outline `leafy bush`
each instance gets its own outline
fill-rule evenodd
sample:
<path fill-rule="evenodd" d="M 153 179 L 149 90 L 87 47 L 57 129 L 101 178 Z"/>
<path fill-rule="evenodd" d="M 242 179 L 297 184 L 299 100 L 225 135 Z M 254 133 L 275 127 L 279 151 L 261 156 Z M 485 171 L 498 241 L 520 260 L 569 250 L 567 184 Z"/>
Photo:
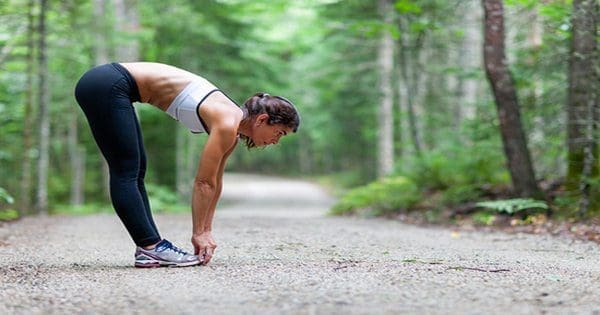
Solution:
<path fill-rule="evenodd" d="M 176 192 L 171 191 L 168 187 L 152 184 L 146 184 L 146 188 L 148 195 L 151 208 L 153 212 L 172 212 L 185 211 L 189 210 L 189 206 L 183 205 L 179 202 Z"/>
<path fill-rule="evenodd" d="M 488 226 L 493 224 L 496 218 L 496 216 L 492 211 L 488 210 L 484 211 L 480 211 L 473 214 L 472 218 L 474 222 L 479 224 L 486 225 Z"/>
<path fill-rule="evenodd" d="M 0 210 L 0 221 L 7 221 L 14 220 L 19 218 L 19 213 L 14 209 L 7 209 L 3 210 Z"/>
<path fill-rule="evenodd" d="M 442 201 L 445 205 L 454 205 L 473 200 L 480 198 L 482 194 L 482 192 L 477 185 L 460 185 L 456 186 L 452 186 L 443 192 Z"/>
<path fill-rule="evenodd" d="M 532 199 L 517 199 L 511 199 L 491 201 L 479 202 L 475 206 L 491 209 L 499 212 L 503 212 L 509 214 L 513 214 L 524 210 L 533 209 L 548 209 L 548 205 L 543 201 L 536 200 Z"/>
<path fill-rule="evenodd" d="M 416 184 L 406 177 L 397 176 L 398 177 L 385 178 L 351 190 L 344 195 L 336 205 L 332 209 L 332 213 L 338 215 L 348 213 L 354 213 L 366 210 L 368 215 L 381 215 L 390 212 L 411 207 L 420 200 L 420 192 Z"/>
<path fill-rule="evenodd" d="M 13 204 L 14 203 L 14 199 L 4 188 L 0 187 L 0 204 L 5 202 L 9 204 Z"/>
<path fill-rule="evenodd" d="M 4 203 L 8 204 L 12 204 L 14 203 L 14 199 L 4 188 L 0 187 L 0 221 L 6 221 L 13 220 L 19 218 L 19 214 L 17 210 L 13 209 L 2 209 L 2 206 Z"/>
<path fill-rule="evenodd" d="M 454 189 L 457 191 L 449 192 L 448 201 L 459 197 L 458 190 L 474 195 L 474 187 L 480 187 L 484 185 L 506 184 L 510 182 L 509 174 L 505 166 L 505 160 L 497 128 L 492 121 L 496 116 L 492 116 L 488 124 L 475 120 L 465 122 L 458 131 L 448 130 L 447 137 L 437 140 L 435 148 L 423 152 L 420 156 L 414 155 L 406 158 L 396 171 L 397 175 L 406 176 L 412 179 L 421 189 L 438 190 Z M 468 186 L 463 188 L 457 188 L 461 186 Z"/>
<path fill-rule="evenodd" d="M 113 212 L 114 210 L 110 204 L 90 203 L 86 203 L 82 205 L 58 205 L 54 206 L 51 210 L 51 214 L 81 215 L 87 215 L 104 212 Z"/>

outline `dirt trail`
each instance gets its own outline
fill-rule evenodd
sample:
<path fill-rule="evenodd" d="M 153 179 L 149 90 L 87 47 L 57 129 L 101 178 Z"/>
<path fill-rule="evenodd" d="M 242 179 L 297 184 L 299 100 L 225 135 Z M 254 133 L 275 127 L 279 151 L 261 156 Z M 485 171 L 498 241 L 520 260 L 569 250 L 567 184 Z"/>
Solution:
<path fill-rule="evenodd" d="M 114 314 L 125 313 L 204 314 L 393 314 L 404 313 L 455 314 L 459 313 L 512 314 L 600 314 L 600 249 L 598 245 L 549 236 L 470 232 L 454 233 L 448 229 L 424 228 L 376 219 L 336 218 L 324 216 L 332 201 L 318 186 L 306 182 L 256 176 L 226 175 L 224 199 L 215 217 L 214 235 L 220 247 L 211 264 L 205 267 L 140 270 L 133 268 L 133 245 L 115 215 L 107 214 L 79 217 L 60 216 L 28 218 L 15 223 L 0 225 L 0 314 L 69 314 L 73 313 Z M 163 236 L 189 250 L 190 215 L 157 215 L 156 220 Z"/>

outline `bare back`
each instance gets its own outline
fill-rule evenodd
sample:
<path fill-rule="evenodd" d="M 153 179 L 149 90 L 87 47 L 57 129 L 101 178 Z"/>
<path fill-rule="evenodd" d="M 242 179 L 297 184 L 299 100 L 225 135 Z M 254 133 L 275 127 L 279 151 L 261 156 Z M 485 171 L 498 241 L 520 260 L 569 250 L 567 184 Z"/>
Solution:
<path fill-rule="evenodd" d="M 134 78 L 137 84 L 142 102 L 154 105 L 165 111 L 179 93 L 191 82 L 195 80 L 198 76 L 188 71 L 164 64 L 148 62 L 134 62 L 132 63 L 121 63 L 131 74 Z"/>
<path fill-rule="evenodd" d="M 172 66 L 165 64 L 149 62 L 134 62 L 130 63 L 121 63 L 131 74 L 136 81 L 140 94 L 141 102 L 151 104 L 159 108 L 165 112 L 173 101 L 191 82 L 196 81 L 201 77 L 188 71 Z M 237 131 L 237 125 L 242 118 L 242 111 L 236 104 L 223 93 L 219 92 L 210 94 L 203 102 L 199 110 L 198 115 L 202 117 L 210 129 L 215 122 L 220 123 L 228 123 L 232 117 L 236 122 L 234 127 Z"/>

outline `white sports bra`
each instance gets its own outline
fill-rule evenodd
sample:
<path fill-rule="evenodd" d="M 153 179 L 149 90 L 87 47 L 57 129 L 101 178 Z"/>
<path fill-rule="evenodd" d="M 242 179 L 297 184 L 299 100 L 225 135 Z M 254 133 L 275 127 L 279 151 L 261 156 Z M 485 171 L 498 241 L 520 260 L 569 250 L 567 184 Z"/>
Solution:
<path fill-rule="evenodd" d="M 199 77 L 196 80 L 191 82 L 177 95 L 166 111 L 171 117 L 185 125 L 193 133 L 199 133 L 208 132 L 208 128 L 200 116 L 198 109 L 204 100 L 212 93 L 220 90 L 206 79 Z"/>

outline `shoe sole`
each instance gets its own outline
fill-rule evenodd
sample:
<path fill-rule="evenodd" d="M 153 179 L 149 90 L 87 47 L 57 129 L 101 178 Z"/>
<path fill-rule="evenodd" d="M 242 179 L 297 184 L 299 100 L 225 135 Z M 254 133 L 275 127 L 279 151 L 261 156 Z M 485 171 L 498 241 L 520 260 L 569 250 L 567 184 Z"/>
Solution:
<path fill-rule="evenodd" d="M 178 263 L 174 262 L 162 261 L 156 260 L 144 255 L 143 257 L 147 259 L 139 260 L 136 259 L 134 266 L 137 268 L 149 268 L 170 267 L 174 268 L 179 267 L 185 267 L 194 266 L 202 263 L 199 261 L 194 261 Z"/>
<path fill-rule="evenodd" d="M 198 265 L 201 263 L 199 261 L 182 263 L 162 262 L 158 261 L 150 262 L 138 262 L 136 261 L 134 265 L 137 268 L 150 268 L 169 267 L 173 268 L 182 267 L 186 267 Z"/>

